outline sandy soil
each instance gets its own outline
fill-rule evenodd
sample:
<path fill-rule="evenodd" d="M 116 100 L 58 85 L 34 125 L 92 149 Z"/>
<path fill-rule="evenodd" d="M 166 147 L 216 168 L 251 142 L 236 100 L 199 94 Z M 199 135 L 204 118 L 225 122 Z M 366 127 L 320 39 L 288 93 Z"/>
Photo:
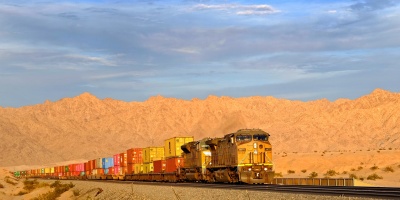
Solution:
<path fill-rule="evenodd" d="M 337 178 L 341 177 L 348 178 L 350 174 L 354 174 L 360 179 L 369 184 L 377 186 L 400 187 L 400 150 L 380 150 L 379 152 L 375 150 L 376 151 L 360 151 L 338 152 L 324 152 L 302 153 L 278 153 L 274 154 L 274 158 L 275 168 L 278 173 L 280 172 L 285 177 L 305 177 L 309 176 L 311 172 L 317 172 L 319 178 L 325 177 L 326 172 L 329 170 L 333 170 L 339 173 L 339 174 L 330 177 Z M 367 180 L 368 176 L 375 173 L 383 178 L 382 179 L 372 180 Z M 392 172 L 385 170 L 388 167 L 394 170 Z M 289 170 L 296 172 L 294 173 L 288 173 Z M 377 169 L 372 168 L 376 165 Z"/>

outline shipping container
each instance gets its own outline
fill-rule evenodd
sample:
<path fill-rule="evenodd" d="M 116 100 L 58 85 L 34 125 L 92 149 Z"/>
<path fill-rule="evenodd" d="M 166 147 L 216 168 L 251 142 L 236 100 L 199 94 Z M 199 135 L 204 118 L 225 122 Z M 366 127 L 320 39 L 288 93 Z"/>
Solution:
<path fill-rule="evenodd" d="M 97 158 L 95 161 L 95 165 L 94 169 L 98 169 L 102 168 L 102 158 Z"/>
<path fill-rule="evenodd" d="M 96 168 L 96 159 L 92 160 L 89 161 L 90 165 L 89 163 L 90 167 L 89 169 L 90 171 Z"/>
<path fill-rule="evenodd" d="M 113 154 L 114 166 L 120 166 L 120 154 L 115 154 L 114 156 Z"/>
<path fill-rule="evenodd" d="M 45 168 L 41 168 L 41 170 L 40 174 L 45 174 Z"/>
<path fill-rule="evenodd" d="M 43 173 L 47 174 L 50 174 L 51 172 L 51 168 L 44 168 L 45 172 Z"/>
<path fill-rule="evenodd" d="M 171 157 L 177 157 L 182 156 L 182 153 L 181 146 L 189 142 L 190 142 L 194 141 L 194 137 L 173 137 L 175 138 L 171 138 L 164 141 L 165 144 L 164 149 L 165 147 L 165 151 L 164 153 L 166 158 Z"/>
<path fill-rule="evenodd" d="M 69 166 L 67 165 L 68 166 L 64 166 L 64 173 L 70 172 Z"/>
<path fill-rule="evenodd" d="M 179 168 L 183 167 L 184 165 L 184 158 L 182 157 L 171 157 L 166 159 L 166 167 L 165 172 L 174 172 Z"/>
<path fill-rule="evenodd" d="M 108 173 L 106 173 L 111 175 L 115 174 L 115 167 L 109 167 L 108 169 Z"/>
<path fill-rule="evenodd" d="M 113 157 L 105 157 L 107 158 L 102 158 L 102 168 L 104 169 L 108 169 L 109 167 L 113 167 L 114 165 L 114 161 Z"/>
<path fill-rule="evenodd" d="M 153 170 L 154 168 L 153 172 L 156 173 L 161 173 L 165 171 L 166 167 L 166 160 L 155 160 L 157 161 L 153 161 Z"/>
<path fill-rule="evenodd" d="M 120 153 L 120 162 L 119 162 L 121 167 L 126 167 L 127 165 L 127 153 Z M 140 154 L 141 156 L 141 153 Z"/>
<path fill-rule="evenodd" d="M 127 152 L 127 164 L 130 163 L 135 164 L 139 163 L 143 163 L 143 160 L 142 155 L 143 149 L 141 148 L 131 148 L 133 149 L 128 149 Z"/>
<path fill-rule="evenodd" d="M 16 177 L 20 177 L 21 174 L 20 171 L 16 171 L 15 173 L 14 171 L 14 176 Z"/>
<path fill-rule="evenodd" d="M 85 163 L 80 163 L 76 164 L 73 164 L 73 172 L 80 172 L 85 171 Z"/>
<path fill-rule="evenodd" d="M 144 174 L 149 173 L 153 173 L 154 169 L 154 167 L 153 163 L 144 163 L 143 166 L 143 173 L 146 173 Z"/>
<path fill-rule="evenodd" d="M 162 160 L 164 157 L 164 147 L 148 147 L 143 149 L 143 162 L 144 164 L 153 163 L 153 161 L 158 160 Z"/>
<path fill-rule="evenodd" d="M 134 173 L 137 174 L 143 173 L 143 164 L 135 164 L 133 165 L 134 171 Z"/>
<path fill-rule="evenodd" d="M 125 174 L 134 174 L 135 172 L 135 167 L 133 167 L 137 164 L 129 163 L 128 162 L 126 169 L 127 167 L 127 173 Z"/>
<path fill-rule="evenodd" d="M 96 169 L 93 169 L 92 171 L 92 175 L 103 175 L 104 173 L 104 169 L 100 168 Z"/>
<path fill-rule="evenodd" d="M 118 174 L 119 175 L 123 175 L 127 174 L 127 167 L 121 167 L 120 165 L 119 169 L 120 167 Z"/>
<path fill-rule="evenodd" d="M 114 172 L 113 170 L 114 174 L 113 172 L 114 175 L 119 175 L 120 173 L 121 167 L 119 166 L 114 166 Z"/>

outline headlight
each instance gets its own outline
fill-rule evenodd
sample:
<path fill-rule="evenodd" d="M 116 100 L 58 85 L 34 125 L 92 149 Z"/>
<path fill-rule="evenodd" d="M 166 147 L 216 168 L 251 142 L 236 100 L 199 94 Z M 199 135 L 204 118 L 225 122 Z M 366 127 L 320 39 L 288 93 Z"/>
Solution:
<path fill-rule="evenodd" d="M 251 171 L 251 168 L 247 169 L 250 171 Z"/>
<path fill-rule="evenodd" d="M 267 168 L 264 168 L 264 171 L 267 171 Z"/>

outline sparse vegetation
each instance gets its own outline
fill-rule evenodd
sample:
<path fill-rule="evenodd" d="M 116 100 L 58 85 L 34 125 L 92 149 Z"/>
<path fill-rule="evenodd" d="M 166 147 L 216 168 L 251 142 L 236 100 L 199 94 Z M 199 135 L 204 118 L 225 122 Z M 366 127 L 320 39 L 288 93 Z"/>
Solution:
<path fill-rule="evenodd" d="M 55 182 L 49 185 L 51 186 L 49 187 L 54 188 L 54 190 L 38 196 L 39 197 L 34 198 L 34 200 L 49 200 L 58 198 L 61 194 L 69 190 L 69 189 L 74 187 L 75 185 L 71 183 L 67 184 L 63 184 L 59 181 L 55 181 Z"/>
<path fill-rule="evenodd" d="M 369 169 L 374 170 L 380 169 L 378 167 L 378 166 L 375 165 Z"/>
<path fill-rule="evenodd" d="M 367 180 L 374 180 L 379 179 L 383 179 L 383 177 L 378 175 L 376 173 L 369 175 L 367 178 Z"/>
<path fill-rule="evenodd" d="M 34 190 L 34 189 L 38 188 L 39 184 L 39 183 L 36 179 L 32 180 L 31 180 L 26 179 L 23 183 L 24 183 L 24 185 L 23 189 L 27 191 L 28 193 Z"/>
<path fill-rule="evenodd" d="M 294 174 L 296 172 L 293 170 L 288 170 L 288 172 L 287 170 L 288 174 Z"/>
<path fill-rule="evenodd" d="M 389 150 L 392 150 L 392 148 L 389 148 Z"/>
<path fill-rule="evenodd" d="M 364 177 L 359 177 L 359 178 L 362 182 L 364 179 Z"/>
<path fill-rule="evenodd" d="M 379 149 L 377 152 L 378 153 L 380 153 Z"/>
<path fill-rule="evenodd" d="M 16 194 L 20 196 L 27 194 L 29 192 L 25 191 L 20 191 Z"/>
<path fill-rule="evenodd" d="M 16 185 L 19 183 L 13 181 L 10 177 L 5 177 L 5 179 L 4 179 L 6 183 L 8 183 L 15 186 Z"/>
<path fill-rule="evenodd" d="M 314 172 L 311 172 L 308 177 L 310 178 L 314 178 L 318 177 L 318 173 Z"/>
<path fill-rule="evenodd" d="M 349 171 L 355 171 L 357 170 L 353 168 Z"/>
<path fill-rule="evenodd" d="M 307 171 L 308 170 L 304 169 L 300 171 L 303 173 L 306 173 Z"/>
<path fill-rule="evenodd" d="M 362 170 L 363 168 L 364 167 L 360 166 L 359 165 L 358 170 Z"/>
<path fill-rule="evenodd" d="M 278 172 L 280 173 L 275 173 L 274 176 L 277 177 L 283 177 L 282 172 Z"/>
<path fill-rule="evenodd" d="M 330 176 L 334 176 L 338 174 L 340 173 L 338 173 L 334 170 L 330 169 L 332 170 L 328 170 L 324 175 L 329 177 Z"/>
<path fill-rule="evenodd" d="M 73 192 L 74 196 L 79 196 L 81 191 L 77 189 L 75 189 L 71 192 Z"/>
<path fill-rule="evenodd" d="M 349 174 L 349 178 L 359 179 L 357 178 L 359 177 L 355 174 Z"/>
<path fill-rule="evenodd" d="M 4 188 L 4 184 L 3 186 L 0 182 L 0 188 Z"/>
<path fill-rule="evenodd" d="M 348 172 L 347 171 L 343 171 L 342 174 L 347 174 Z"/>
<path fill-rule="evenodd" d="M 384 168 L 383 171 L 386 172 L 394 172 L 394 169 L 392 167 L 388 166 Z"/>

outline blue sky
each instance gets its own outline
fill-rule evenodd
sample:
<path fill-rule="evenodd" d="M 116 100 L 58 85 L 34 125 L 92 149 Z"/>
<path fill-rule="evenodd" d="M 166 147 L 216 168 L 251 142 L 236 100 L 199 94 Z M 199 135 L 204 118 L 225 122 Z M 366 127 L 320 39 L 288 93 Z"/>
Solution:
<path fill-rule="evenodd" d="M 175 1 L 105 1 L 44 1 L 0 0 L 0 107 L 17 107 L 42 103 L 46 100 L 55 101 L 65 97 L 72 97 L 88 91 L 100 98 L 108 97 L 125 101 L 143 101 L 155 95 L 185 99 L 199 98 L 203 99 L 210 95 L 239 97 L 250 96 L 269 96 L 306 101 L 324 98 L 334 101 L 339 98 L 357 98 L 379 88 L 399 93 L 400 79 L 400 68 L 398 62 L 400 55 L 400 2 L 395 0 L 305 1 L 228 1 L 194 1 L 189 0 Z"/>

